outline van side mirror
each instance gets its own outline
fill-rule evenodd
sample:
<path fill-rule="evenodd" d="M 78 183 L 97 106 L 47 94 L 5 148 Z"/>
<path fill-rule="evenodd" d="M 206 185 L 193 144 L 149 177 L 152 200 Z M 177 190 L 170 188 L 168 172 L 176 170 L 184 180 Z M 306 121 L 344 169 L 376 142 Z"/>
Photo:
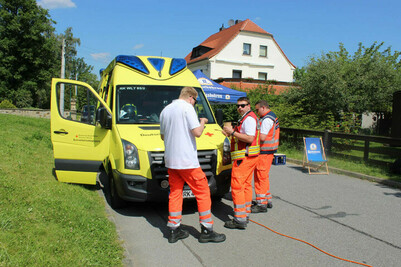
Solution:
<path fill-rule="evenodd" d="M 108 112 L 105 107 L 100 107 L 97 111 L 96 118 L 96 122 L 100 124 L 101 127 L 107 129 L 111 129 L 112 123 L 112 118 L 110 114 Z"/>
<path fill-rule="evenodd" d="M 223 124 L 223 111 L 221 109 L 217 109 L 216 112 L 216 118 L 218 125 L 220 125 L 222 128 Z"/>

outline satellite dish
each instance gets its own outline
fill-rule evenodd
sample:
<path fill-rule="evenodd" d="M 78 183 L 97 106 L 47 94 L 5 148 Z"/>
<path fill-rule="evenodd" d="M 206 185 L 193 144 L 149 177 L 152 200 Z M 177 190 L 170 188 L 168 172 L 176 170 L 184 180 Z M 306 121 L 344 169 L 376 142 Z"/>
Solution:
<path fill-rule="evenodd" d="M 233 19 L 230 19 L 228 22 L 229 27 L 233 26 L 235 22 L 234 21 Z"/>

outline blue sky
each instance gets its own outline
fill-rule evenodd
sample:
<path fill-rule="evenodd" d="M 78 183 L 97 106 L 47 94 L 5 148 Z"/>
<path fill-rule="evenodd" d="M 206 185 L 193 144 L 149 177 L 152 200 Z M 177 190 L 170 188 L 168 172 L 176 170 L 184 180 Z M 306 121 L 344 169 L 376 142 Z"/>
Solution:
<path fill-rule="evenodd" d="M 218 30 L 224 24 L 227 28 L 229 19 L 251 20 L 268 32 L 272 34 L 290 61 L 298 67 L 306 65 L 310 56 L 319 56 L 322 52 L 337 51 L 340 42 L 344 43 L 346 49 L 352 53 L 356 50 L 358 43 L 362 42 L 365 46 L 370 46 L 374 41 L 383 42 L 385 47 L 391 46 L 393 50 L 401 51 L 401 1 L 393 0 L 287 0 L 212 1 L 206 0 L 202 1 L 154 0 L 146 1 L 126 0 L 37 0 L 41 6 L 48 9 L 53 20 L 57 22 L 55 26 L 57 33 L 63 33 L 67 27 L 72 27 L 74 36 L 81 39 L 81 45 L 78 49 L 78 56 L 84 58 L 87 63 L 93 66 L 95 74 L 116 56 L 121 54 L 178 57 L 184 58 L 192 49 Z"/>

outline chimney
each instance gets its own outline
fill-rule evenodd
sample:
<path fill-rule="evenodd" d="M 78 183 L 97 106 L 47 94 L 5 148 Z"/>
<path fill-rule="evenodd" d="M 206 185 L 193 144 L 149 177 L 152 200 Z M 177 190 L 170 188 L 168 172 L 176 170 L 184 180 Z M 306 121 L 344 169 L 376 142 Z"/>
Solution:
<path fill-rule="evenodd" d="M 224 30 L 225 29 L 224 24 L 225 23 L 223 23 L 219 30 L 220 31 Z"/>

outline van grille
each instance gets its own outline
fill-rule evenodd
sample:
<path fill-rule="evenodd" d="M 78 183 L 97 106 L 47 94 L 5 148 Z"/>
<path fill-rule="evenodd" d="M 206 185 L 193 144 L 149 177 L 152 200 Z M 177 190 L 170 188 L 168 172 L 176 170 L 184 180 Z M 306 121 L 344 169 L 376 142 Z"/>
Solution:
<path fill-rule="evenodd" d="M 207 178 L 208 179 L 214 175 L 216 170 L 217 154 L 217 150 L 203 150 L 201 151 L 197 151 L 199 163 Z M 167 169 L 164 162 L 164 152 L 149 152 L 150 162 L 153 179 L 167 179 L 168 177 Z"/>

